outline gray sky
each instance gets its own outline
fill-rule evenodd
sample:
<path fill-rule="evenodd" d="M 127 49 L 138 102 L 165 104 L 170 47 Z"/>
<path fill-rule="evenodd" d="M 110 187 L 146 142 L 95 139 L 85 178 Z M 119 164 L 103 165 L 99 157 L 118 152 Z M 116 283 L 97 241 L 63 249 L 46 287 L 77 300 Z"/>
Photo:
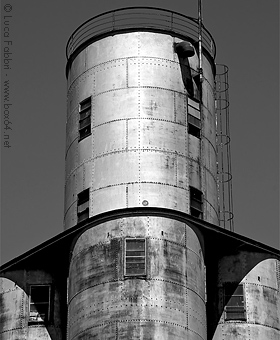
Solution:
<path fill-rule="evenodd" d="M 1 84 L 3 96 L 3 82 L 9 78 L 10 96 L 9 119 L 12 130 L 3 131 L 3 97 L 1 103 L 2 122 L 1 131 L 1 262 L 2 264 L 63 231 L 64 193 L 64 165 L 66 109 L 65 46 L 70 35 L 78 26 L 91 17 L 106 11 L 128 6 L 151 6 L 164 8 L 197 18 L 197 1 L 117 0 L 112 1 L 72 0 L 37 0 L 1 1 L 1 14 L 2 28 L 8 26 L 11 57 L 10 70 L 3 70 L 3 58 L 1 65 L 2 72 Z M 203 2 L 203 16 L 204 24 L 214 37 L 217 47 L 217 55 L 216 62 L 226 64 L 229 68 L 230 118 L 235 226 L 236 232 L 274 247 L 279 247 L 279 45 L 279 0 L 237 0 L 233 1 L 213 0 Z M 4 141 L 3 132 L 9 132 L 10 148 L 3 148 Z M 2 29 L 1 57 L 4 48 Z M 4 15 L 10 15 L 7 23 L 3 19 Z"/>

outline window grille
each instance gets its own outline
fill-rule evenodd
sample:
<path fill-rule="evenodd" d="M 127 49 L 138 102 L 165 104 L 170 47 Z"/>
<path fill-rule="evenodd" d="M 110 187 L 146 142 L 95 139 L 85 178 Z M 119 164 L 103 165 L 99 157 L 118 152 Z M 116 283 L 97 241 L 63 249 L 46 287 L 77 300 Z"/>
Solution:
<path fill-rule="evenodd" d="M 146 244 L 145 239 L 132 238 L 130 239 L 125 239 L 125 276 L 142 276 L 146 275 Z"/>
<path fill-rule="evenodd" d="M 241 284 L 237 286 L 235 290 L 234 291 L 235 284 L 227 283 L 224 287 L 225 309 L 225 321 L 234 320 L 246 321 L 246 313 L 244 300 L 244 296 L 243 285 Z"/>
<path fill-rule="evenodd" d="M 47 323 L 50 319 L 50 306 L 51 286 L 49 285 L 31 285 L 30 287 L 29 304 L 29 323 Z"/>
<path fill-rule="evenodd" d="M 80 116 L 79 123 L 79 141 L 87 137 L 91 134 L 91 96 L 80 103 L 80 108 L 79 112 Z"/>
<path fill-rule="evenodd" d="M 88 218 L 89 218 L 89 188 L 88 188 L 78 194 L 77 210 L 78 222 L 80 222 Z"/>

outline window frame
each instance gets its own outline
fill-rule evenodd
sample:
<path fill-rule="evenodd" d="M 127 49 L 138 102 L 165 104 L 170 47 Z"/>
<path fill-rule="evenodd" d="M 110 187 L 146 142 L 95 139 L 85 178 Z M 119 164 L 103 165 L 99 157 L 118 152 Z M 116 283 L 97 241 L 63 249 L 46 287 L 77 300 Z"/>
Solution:
<path fill-rule="evenodd" d="M 188 133 L 199 139 L 201 139 L 201 120 L 194 116 L 189 113 L 188 114 Z"/>
<path fill-rule="evenodd" d="M 88 217 L 89 219 L 89 212 L 90 194 L 90 188 L 87 188 L 80 192 L 77 196 L 77 221 L 78 223 L 87 219 Z"/>
<path fill-rule="evenodd" d="M 246 322 L 247 320 L 246 305 L 245 296 L 245 292 L 243 283 L 239 284 L 233 283 L 225 283 L 224 286 L 224 290 L 223 294 L 224 298 L 224 320 L 227 321 L 231 321 Z M 242 305 L 240 306 L 236 306 L 228 305 L 232 299 L 232 298 L 236 298 L 234 297 L 242 297 Z M 242 294 L 235 294 L 236 291 L 242 287 Z M 228 289 L 230 292 L 229 294 L 227 291 Z M 234 316 L 235 313 L 235 318 Z M 242 316 L 240 315 L 243 314 Z"/>
<path fill-rule="evenodd" d="M 146 277 L 147 273 L 147 255 L 146 257 L 147 251 L 147 245 L 146 238 L 138 237 L 135 238 L 131 237 L 126 237 L 124 240 L 124 277 L 134 277 L 132 278 L 139 277 Z M 144 271 L 140 273 L 127 273 L 127 259 L 128 257 L 132 258 L 134 257 L 135 258 L 139 257 L 140 258 L 144 257 Z M 144 244 L 144 256 L 139 256 L 133 255 L 127 256 L 127 242 L 131 242 L 129 241 L 142 241 Z M 128 251 L 138 251 L 136 250 L 131 250 L 131 249 Z"/>
<path fill-rule="evenodd" d="M 203 193 L 198 189 L 192 186 L 189 186 L 190 204 L 190 215 L 198 218 L 203 219 Z M 199 194 L 200 198 L 195 197 L 195 194 Z M 197 204 L 192 204 L 195 202 Z M 198 215 L 198 216 L 195 215 L 199 214 Z"/>
<path fill-rule="evenodd" d="M 79 142 L 87 137 L 91 135 L 91 110 L 92 106 L 91 101 L 91 96 L 85 99 L 81 102 L 79 104 Z"/>
<path fill-rule="evenodd" d="M 51 284 L 30 284 L 29 286 L 29 290 L 28 311 L 28 325 L 37 324 L 50 324 L 51 320 L 51 310 L 52 292 L 52 288 Z M 36 302 L 35 303 L 32 299 L 32 288 L 35 287 L 48 287 L 48 301 Z M 31 306 L 34 305 L 47 305 L 47 316 L 43 319 L 40 315 L 38 311 L 36 312 L 31 311 Z M 37 318 L 35 320 L 35 316 L 31 316 L 32 312 L 37 314 Z"/>

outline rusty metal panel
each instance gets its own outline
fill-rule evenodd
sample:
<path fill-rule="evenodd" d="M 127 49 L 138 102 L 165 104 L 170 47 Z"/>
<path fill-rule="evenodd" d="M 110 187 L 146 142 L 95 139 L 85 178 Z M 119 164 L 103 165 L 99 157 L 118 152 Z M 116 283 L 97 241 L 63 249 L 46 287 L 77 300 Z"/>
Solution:
<path fill-rule="evenodd" d="M 27 332 L 27 339 L 30 340 L 51 340 L 52 338 L 52 337 L 47 328 L 44 326 L 38 327 L 38 326 L 36 327 L 28 327 Z M 59 339 L 58 336 L 57 339 Z"/>
<path fill-rule="evenodd" d="M 174 57 L 173 40 L 175 39 L 171 36 L 165 35 L 166 34 L 152 33 L 140 32 L 138 33 L 139 41 L 139 47 L 141 55 L 149 57 L 155 57 L 162 58 L 164 55 L 164 58 L 173 61 Z"/>
<path fill-rule="evenodd" d="M 187 274 L 187 285 L 191 290 L 195 291 L 197 295 L 199 295 L 200 299 L 204 300 L 205 298 L 205 280 L 204 263 L 201 254 L 195 252 L 191 249 L 187 248 L 186 254 L 187 262 L 186 260 Z"/>
<path fill-rule="evenodd" d="M 185 249 L 182 246 L 169 242 L 165 239 L 161 240 L 160 239 L 151 240 L 151 249 L 149 253 L 149 258 L 151 269 L 151 276 L 155 278 L 159 278 L 162 280 L 167 280 L 171 281 L 175 284 L 186 286 L 186 278 L 187 274 Z"/>
<path fill-rule="evenodd" d="M 175 120 L 177 123 L 182 125 L 185 126 L 187 125 L 187 97 L 185 93 L 174 92 L 174 110 Z"/>
<path fill-rule="evenodd" d="M 139 79 L 136 80 L 140 82 L 139 85 L 142 86 L 147 86 L 163 88 L 173 90 L 180 92 L 184 92 L 184 89 L 182 79 L 180 75 L 180 68 L 178 64 L 172 61 L 160 58 L 149 58 L 141 57 L 136 60 L 137 65 L 138 63 L 139 75 Z M 129 64 L 129 71 L 130 73 L 132 59 Z"/>
<path fill-rule="evenodd" d="M 149 235 L 151 237 L 165 239 L 165 238 L 173 242 L 180 244 L 181 246 L 185 246 L 185 230 L 186 228 L 184 223 L 177 221 L 159 217 L 148 217 Z"/>
<path fill-rule="evenodd" d="M 78 164 L 78 140 L 74 140 L 67 150 L 66 158 L 65 162 L 66 166 L 65 165 L 65 170 L 66 182 L 68 179 L 68 177 Z"/>
<path fill-rule="evenodd" d="M 253 284 L 265 286 L 278 290 L 277 277 L 276 272 L 277 274 L 277 264 L 278 260 L 274 259 L 267 259 L 258 263 L 256 267 L 247 274 L 245 280 Z"/>
<path fill-rule="evenodd" d="M 130 182 L 137 182 L 139 177 L 138 171 L 139 166 L 138 161 L 138 154 L 133 152 L 116 152 L 112 153 L 98 157 L 94 160 L 94 172 L 93 181 L 92 185 L 94 190 L 98 190 L 108 186 L 124 184 Z"/>
<path fill-rule="evenodd" d="M 74 81 L 68 89 L 67 98 L 67 119 L 69 118 L 71 114 L 73 114 L 74 111 L 78 112 L 79 108 L 79 104 L 82 100 L 79 91 L 79 87 L 80 77 Z"/>
<path fill-rule="evenodd" d="M 100 64 L 95 67 L 95 94 L 97 95 L 104 92 L 109 91 L 113 89 L 118 89 L 125 88 L 127 83 L 126 68 L 126 59 L 117 59 Z"/>
<path fill-rule="evenodd" d="M 205 183 L 207 183 L 205 195 L 205 201 L 204 201 L 206 209 L 205 214 L 206 212 L 206 218 L 204 218 L 208 221 L 212 221 L 212 223 L 214 223 L 218 224 L 218 212 L 217 208 L 218 204 L 217 197 L 217 187 L 216 178 L 214 178 L 214 174 L 209 172 L 210 171 L 205 171 Z"/>
<path fill-rule="evenodd" d="M 174 97 L 177 93 L 172 91 L 160 88 L 144 88 L 142 87 L 139 92 L 139 102 L 140 116 L 144 118 L 149 118 L 157 119 L 165 121 L 171 121 L 169 122 L 175 121 L 174 102 Z"/>
<path fill-rule="evenodd" d="M 83 51 L 81 51 L 73 61 L 73 62 L 71 66 L 71 72 L 69 72 L 70 82 L 71 83 L 84 72 L 86 71 L 86 67 L 85 60 L 86 62 L 85 55 L 86 53 L 84 49 Z"/>
<path fill-rule="evenodd" d="M 67 120 L 66 127 L 66 152 L 75 139 L 79 138 L 78 137 L 78 121 L 77 123 L 78 117 L 78 108 L 76 108 L 68 118 Z"/>
<path fill-rule="evenodd" d="M 271 328 L 256 324 L 232 323 L 226 324 L 219 324 L 213 337 L 213 340 L 246 340 L 250 339 L 265 340 L 278 340 L 280 334 L 279 330 Z"/>
<path fill-rule="evenodd" d="M 204 299 L 199 295 L 191 289 L 187 289 L 187 295 L 188 317 L 188 328 L 202 339 L 206 339 L 207 338 L 206 329 L 206 308 Z"/>
<path fill-rule="evenodd" d="M 88 98 L 94 94 L 95 94 L 95 70 L 93 69 L 87 69 L 86 71 L 77 78 L 75 82 L 75 86 L 77 87 L 79 98 L 79 102 L 77 103 L 79 106 L 79 103 Z"/>
<path fill-rule="evenodd" d="M 64 220 L 64 228 L 69 228 L 73 226 L 77 223 L 77 205 L 75 200 L 65 211 Z"/>
<path fill-rule="evenodd" d="M 168 185 L 152 183 L 141 183 L 139 186 L 139 202 L 147 201 L 149 205 L 156 207 L 163 207 L 177 210 L 187 212 L 187 207 L 188 197 L 186 189 L 176 188 Z"/>
<path fill-rule="evenodd" d="M 278 312 L 280 299 L 279 298 L 279 293 L 277 290 L 261 285 L 246 283 L 246 300 L 247 322 L 250 323 L 254 323 L 269 327 L 276 329 L 278 328 L 280 323 L 278 318 L 280 317 Z"/>
<path fill-rule="evenodd" d="M 128 34 L 118 34 L 111 37 L 106 37 L 90 45 L 86 49 L 86 64 L 88 69 L 100 64 L 106 62 L 119 58 L 125 58 L 139 55 L 138 53 L 139 32 L 132 32 Z"/>
<path fill-rule="evenodd" d="M 65 200 L 65 206 L 67 210 L 76 200 L 77 199 L 76 194 L 76 171 L 73 171 L 71 175 L 67 177 L 65 188 L 65 193 L 67 196 L 67 198 Z"/>
<path fill-rule="evenodd" d="M 201 174 L 200 167 L 201 167 L 200 163 L 192 159 L 190 159 L 189 162 L 188 177 L 189 175 L 189 185 L 194 187 L 197 188 L 201 188 Z"/>
<path fill-rule="evenodd" d="M 124 208 L 126 205 L 126 188 L 124 184 L 116 186 L 108 187 L 103 188 L 99 190 L 97 189 L 92 191 L 91 198 L 90 217 L 111 210 Z"/>
<path fill-rule="evenodd" d="M 148 58 L 140 56 L 136 58 L 128 58 L 128 86 L 131 87 L 153 87 L 166 89 L 173 90 L 184 93 L 184 87 L 182 79 L 180 75 L 180 69 L 179 64 L 172 61 L 166 60 L 162 58 Z"/>
<path fill-rule="evenodd" d="M 177 165 L 176 182 L 176 186 L 181 187 L 179 188 L 183 189 L 187 190 L 189 184 L 188 169 L 188 160 L 186 157 L 177 155 Z"/>
<path fill-rule="evenodd" d="M 101 156 L 102 154 L 106 154 L 112 152 L 124 151 L 126 148 L 126 133 L 127 127 L 125 119 L 120 121 L 115 121 L 109 122 L 96 128 L 95 127 L 94 146 L 94 150 L 95 156 Z"/>
<path fill-rule="evenodd" d="M 176 186 L 176 181 L 177 159 L 176 155 L 167 153 L 159 152 L 142 152 L 140 155 L 140 177 L 142 182 L 153 182 L 159 184 L 169 185 Z"/>
<path fill-rule="evenodd" d="M 84 169 L 83 184 L 83 188 L 90 188 L 92 185 L 92 161 L 88 161 L 83 164 Z"/>
<path fill-rule="evenodd" d="M 199 162 L 200 154 L 200 139 L 197 138 L 189 134 L 189 157 Z"/>
<path fill-rule="evenodd" d="M 84 186 L 84 166 L 82 163 L 81 165 L 77 167 L 75 172 L 76 176 L 76 195 L 77 195 L 85 189 L 87 189 Z"/>
<path fill-rule="evenodd" d="M 149 205 L 149 201 L 142 199 L 142 202 L 141 199 L 141 184 L 139 183 L 133 183 L 131 184 L 127 184 L 126 187 L 126 206 L 128 207 L 132 207 L 143 206 L 143 202 L 146 204 L 147 201 Z"/>
<path fill-rule="evenodd" d="M 213 65 L 208 59 L 206 56 L 202 55 L 203 74 L 203 75 L 206 80 L 205 82 L 206 84 L 206 81 L 213 86 L 214 82 L 214 77 L 212 65 Z"/>
<path fill-rule="evenodd" d="M 138 89 L 132 88 L 123 88 L 125 89 L 113 90 L 109 92 L 104 92 L 95 97 L 94 116 L 93 126 L 97 126 L 101 124 L 115 120 L 134 118 L 138 118 Z"/>
<path fill-rule="evenodd" d="M 141 140 L 139 134 L 140 136 L 140 122 L 142 122 L 138 119 L 127 120 L 127 146 L 129 150 L 134 150 L 138 152 L 138 148 L 139 149 L 141 145 L 140 144 Z"/>
<path fill-rule="evenodd" d="M 65 207 L 67 211 L 68 209 L 77 199 L 76 194 L 77 196 L 76 187 L 76 172 L 75 172 L 69 176 L 66 182 L 65 189 Z"/>
<path fill-rule="evenodd" d="M 13 282 L 5 278 L 0 278 L 0 287 L 1 289 L 0 293 L 1 311 L 0 315 L 1 319 L 0 328 L 0 335 L 8 331 L 16 330 L 24 327 L 23 321 L 26 316 L 26 312 L 24 307 L 28 299 L 26 294 L 23 289 L 22 289 Z"/>
<path fill-rule="evenodd" d="M 185 127 L 177 124 L 173 124 L 169 122 L 160 121 L 152 120 L 141 120 L 140 125 L 140 133 L 141 145 L 146 149 L 157 149 L 175 152 L 179 154 L 186 155 L 185 144 Z"/>

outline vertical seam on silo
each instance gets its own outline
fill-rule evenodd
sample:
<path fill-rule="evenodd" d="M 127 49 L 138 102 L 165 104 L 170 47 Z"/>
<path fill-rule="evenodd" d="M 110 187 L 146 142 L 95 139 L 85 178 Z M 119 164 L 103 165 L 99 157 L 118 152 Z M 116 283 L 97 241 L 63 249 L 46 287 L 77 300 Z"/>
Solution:
<path fill-rule="evenodd" d="M 121 254 L 123 253 L 122 248 L 122 243 L 120 239 L 119 248 L 118 250 L 116 245 L 114 250 L 115 256 L 115 279 L 118 280 L 118 256 L 119 252 Z M 115 242 L 111 244 L 113 245 L 114 247 Z M 118 238 L 117 241 L 119 240 Z"/>
<path fill-rule="evenodd" d="M 125 120 L 126 126 L 126 153 L 128 150 L 128 119 Z"/>
<path fill-rule="evenodd" d="M 24 291 L 22 291 L 21 294 L 21 304 L 20 319 L 20 325 L 23 330 L 24 327 L 24 321 L 23 323 L 24 319 Z"/>
<path fill-rule="evenodd" d="M 141 170 L 141 143 L 140 139 L 141 137 L 141 133 L 140 128 L 141 130 L 140 111 L 140 66 L 141 68 L 140 58 L 138 58 L 137 59 L 137 77 L 138 101 L 138 184 L 138 196 L 139 204 L 140 206 L 141 196 Z M 139 32 L 138 35 L 138 43 L 137 47 L 138 51 L 138 57 L 139 57 L 140 53 L 140 45 Z"/>
<path fill-rule="evenodd" d="M 176 62 L 176 58 L 175 54 L 176 54 L 174 47 L 175 43 L 175 38 L 173 35 L 172 39 L 173 37 L 173 43 L 172 47 L 173 51 L 173 61 Z"/>
<path fill-rule="evenodd" d="M 246 322 L 248 326 L 249 323 L 248 318 L 249 305 L 248 300 L 249 293 L 248 295 L 247 291 L 248 293 L 248 284 L 247 282 L 243 282 L 244 288 L 246 289 L 243 289 L 243 295 L 246 295 L 244 296 L 243 296 L 245 304 Z"/>
<path fill-rule="evenodd" d="M 205 189 L 206 185 L 205 181 L 205 177 L 204 173 L 205 173 L 204 168 L 206 167 L 204 151 L 205 144 L 204 139 L 204 119 L 202 99 L 201 99 L 200 111 L 201 123 L 201 129 L 200 148 L 200 168 L 201 186 L 201 190 L 203 194 L 203 217 L 206 221 L 208 218 L 207 213 L 207 209 L 206 205 L 208 201 L 207 200 L 207 193 Z M 201 97 L 202 98 L 202 94 Z"/>
<path fill-rule="evenodd" d="M 84 57 L 85 57 L 84 61 L 84 65 L 85 71 L 86 73 L 87 67 L 87 55 L 88 47 L 86 47 L 85 50 Z"/>
<path fill-rule="evenodd" d="M 128 59 L 130 58 L 126 57 L 126 88 L 130 87 L 129 86 L 128 81 Z"/>
<path fill-rule="evenodd" d="M 118 340 L 118 321 L 116 321 L 116 340 Z"/>
<path fill-rule="evenodd" d="M 82 164 L 83 174 L 83 184 L 82 187 L 84 191 L 85 188 L 85 163 Z"/>
<path fill-rule="evenodd" d="M 126 126 L 126 154 L 127 156 L 128 148 L 128 119 L 125 120 Z M 128 208 L 128 184 L 126 184 L 126 208 Z"/>
<path fill-rule="evenodd" d="M 173 92 L 173 104 L 174 118 L 174 122 L 177 122 L 177 117 L 176 102 L 175 91 L 171 91 Z"/>
<path fill-rule="evenodd" d="M 179 160 L 178 155 L 176 151 L 175 156 L 175 179 L 176 187 L 178 187 L 178 158 Z"/>
<path fill-rule="evenodd" d="M 186 303 L 186 329 L 189 329 L 189 319 L 188 321 L 189 317 L 188 304 L 188 289 L 187 284 L 185 288 L 186 295 L 185 299 Z"/>
<path fill-rule="evenodd" d="M 95 151 L 95 110 L 96 92 L 95 88 L 96 84 L 95 74 L 95 70 L 94 68 L 93 75 L 93 93 L 91 106 L 92 108 L 91 116 L 92 114 L 92 170 L 91 187 L 90 191 L 92 195 L 93 189 L 93 185 L 95 169 L 95 161 L 94 157 Z M 93 202 L 91 202 L 90 211 L 91 211 L 90 215 L 93 216 Z"/>
<path fill-rule="evenodd" d="M 176 151 L 175 156 L 175 185 L 178 186 L 178 156 Z M 176 123 L 177 119 L 176 100 L 175 102 L 175 91 L 173 91 L 173 105 L 174 119 L 174 123 Z M 176 125 L 175 128 L 176 130 Z"/>
<path fill-rule="evenodd" d="M 76 208 L 74 217 L 74 221 L 73 219 L 73 215 L 71 219 L 73 220 L 74 224 L 74 226 L 77 222 L 77 170 L 78 158 L 79 140 L 78 141 L 76 145 L 75 160 L 74 165 L 75 163 L 75 169 L 76 169 L 73 174 L 73 175 L 75 178 L 75 187 L 74 192 L 70 193 L 70 196 L 72 193 L 72 197 L 73 201 L 71 202 L 76 202 Z M 76 119 L 76 123 L 78 139 L 79 139 L 79 103 L 78 105 L 78 109 Z M 80 89 L 78 84 L 77 89 L 77 94 L 79 99 L 80 92 Z M 71 212 L 70 215 L 71 217 Z M 74 199 L 73 197 L 74 195 Z"/>
<path fill-rule="evenodd" d="M 188 278 L 186 274 L 186 286 L 185 284 L 186 293 L 186 326 L 188 330 L 189 328 L 189 322 L 188 317 L 189 319 L 188 306 Z M 188 229 L 186 223 L 185 226 L 185 249 L 186 262 L 188 262 L 188 256 L 187 239 L 187 231 Z M 189 273 L 185 273 L 187 274 Z"/>
<path fill-rule="evenodd" d="M 186 170 L 185 168 L 186 173 L 185 174 L 186 186 L 185 190 L 187 206 L 186 208 L 186 212 L 189 213 L 189 175 L 188 177 L 189 169 L 189 164 L 190 160 L 189 155 L 189 148 L 188 141 L 189 143 L 189 138 L 187 130 L 188 126 L 187 118 L 188 110 L 188 103 L 186 95 L 184 95 L 184 99 L 183 112 L 185 116 L 185 159 L 186 165 L 185 163 Z"/>
<path fill-rule="evenodd" d="M 128 184 L 126 184 L 126 208 L 128 208 Z"/>

